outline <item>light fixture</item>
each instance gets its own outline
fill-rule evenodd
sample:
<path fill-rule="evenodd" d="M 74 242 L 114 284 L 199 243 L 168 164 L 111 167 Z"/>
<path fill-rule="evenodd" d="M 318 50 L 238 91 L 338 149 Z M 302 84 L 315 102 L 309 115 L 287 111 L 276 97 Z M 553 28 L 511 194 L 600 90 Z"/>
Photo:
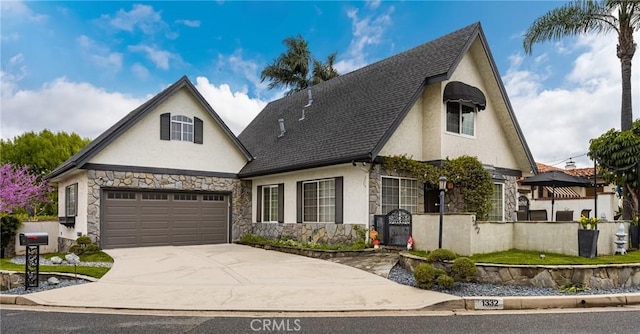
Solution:
<path fill-rule="evenodd" d="M 447 178 L 445 176 L 441 176 L 438 180 L 439 188 L 439 190 L 446 190 L 447 182 Z"/>

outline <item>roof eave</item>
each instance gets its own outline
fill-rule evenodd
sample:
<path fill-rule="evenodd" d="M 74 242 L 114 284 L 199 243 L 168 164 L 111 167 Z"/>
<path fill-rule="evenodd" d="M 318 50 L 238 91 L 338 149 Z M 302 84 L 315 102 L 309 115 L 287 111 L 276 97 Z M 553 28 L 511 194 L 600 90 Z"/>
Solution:
<path fill-rule="evenodd" d="M 324 167 L 341 164 L 354 162 L 373 162 L 372 158 L 370 154 L 363 154 L 350 157 L 339 158 L 301 164 L 256 171 L 244 173 L 241 172 L 237 175 L 241 178 L 249 178 L 282 173 L 291 172 L 308 169 L 315 168 Z"/>

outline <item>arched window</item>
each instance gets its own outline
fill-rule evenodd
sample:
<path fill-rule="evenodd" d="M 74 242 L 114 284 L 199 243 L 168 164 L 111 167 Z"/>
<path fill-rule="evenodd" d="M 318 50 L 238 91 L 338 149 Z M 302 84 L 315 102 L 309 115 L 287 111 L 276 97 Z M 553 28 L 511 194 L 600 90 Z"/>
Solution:
<path fill-rule="evenodd" d="M 171 117 L 171 140 L 193 141 L 193 121 L 191 118 L 181 115 L 176 115 Z"/>

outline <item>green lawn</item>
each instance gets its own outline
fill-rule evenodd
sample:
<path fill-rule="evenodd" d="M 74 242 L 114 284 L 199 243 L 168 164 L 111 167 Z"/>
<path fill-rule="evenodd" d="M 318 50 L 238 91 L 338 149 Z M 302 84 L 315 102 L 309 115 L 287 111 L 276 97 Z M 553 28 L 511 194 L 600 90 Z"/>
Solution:
<path fill-rule="evenodd" d="M 634 251 L 630 252 L 626 255 L 599 256 L 595 258 L 591 259 L 583 257 L 532 251 L 513 250 L 484 254 L 477 254 L 469 257 L 477 263 L 492 263 L 503 264 L 526 265 L 588 265 L 611 264 L 617 264 L 640 263 L 640 251 Z M 544 254 L 544 258 L 541 258 L 540 254 Z"/>
<path fill-rule="evenodd" d="M 101 267 L 77 266 L 77 274 L 85 275 L 96 278 L 100 278 L 106 274 L 111 268 Z M 80 261 L 87 262 L 109 262 L 113 263 L 113 259 L 107 254 L 101 251 L 92 254 L 80 255 Z M 51 272 L 74 273 L 74 266 L 70 265 L 40 265 L 39 272 Z M 13 264 L 9 258 L 0 259 L 0 269 L 3 270 L 24 272 L 25 268 L 24 264 Z M 57 256 L 63 259 L 67 253 L 51 253 L 47 254 L 42 254 L 42 257 L 49 259 L 55 256 Z"/>

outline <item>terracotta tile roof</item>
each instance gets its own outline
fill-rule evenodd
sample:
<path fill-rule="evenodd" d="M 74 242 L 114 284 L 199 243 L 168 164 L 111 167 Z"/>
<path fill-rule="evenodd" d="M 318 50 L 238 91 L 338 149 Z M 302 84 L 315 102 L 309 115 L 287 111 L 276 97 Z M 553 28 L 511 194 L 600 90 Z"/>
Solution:
<path fill-rule="evenodd" d="M 585 168 L 576 168 L 571 170 L 555 167 L 548 165 L 536 162 L 537 167 L 539 172 L 542 173 L 552 171 L 554 170 L 561 171 L 567 174 L 574 176 L 588 178 L 592 178 L 594 174 L 594 169 L 589 167 Z"/>

